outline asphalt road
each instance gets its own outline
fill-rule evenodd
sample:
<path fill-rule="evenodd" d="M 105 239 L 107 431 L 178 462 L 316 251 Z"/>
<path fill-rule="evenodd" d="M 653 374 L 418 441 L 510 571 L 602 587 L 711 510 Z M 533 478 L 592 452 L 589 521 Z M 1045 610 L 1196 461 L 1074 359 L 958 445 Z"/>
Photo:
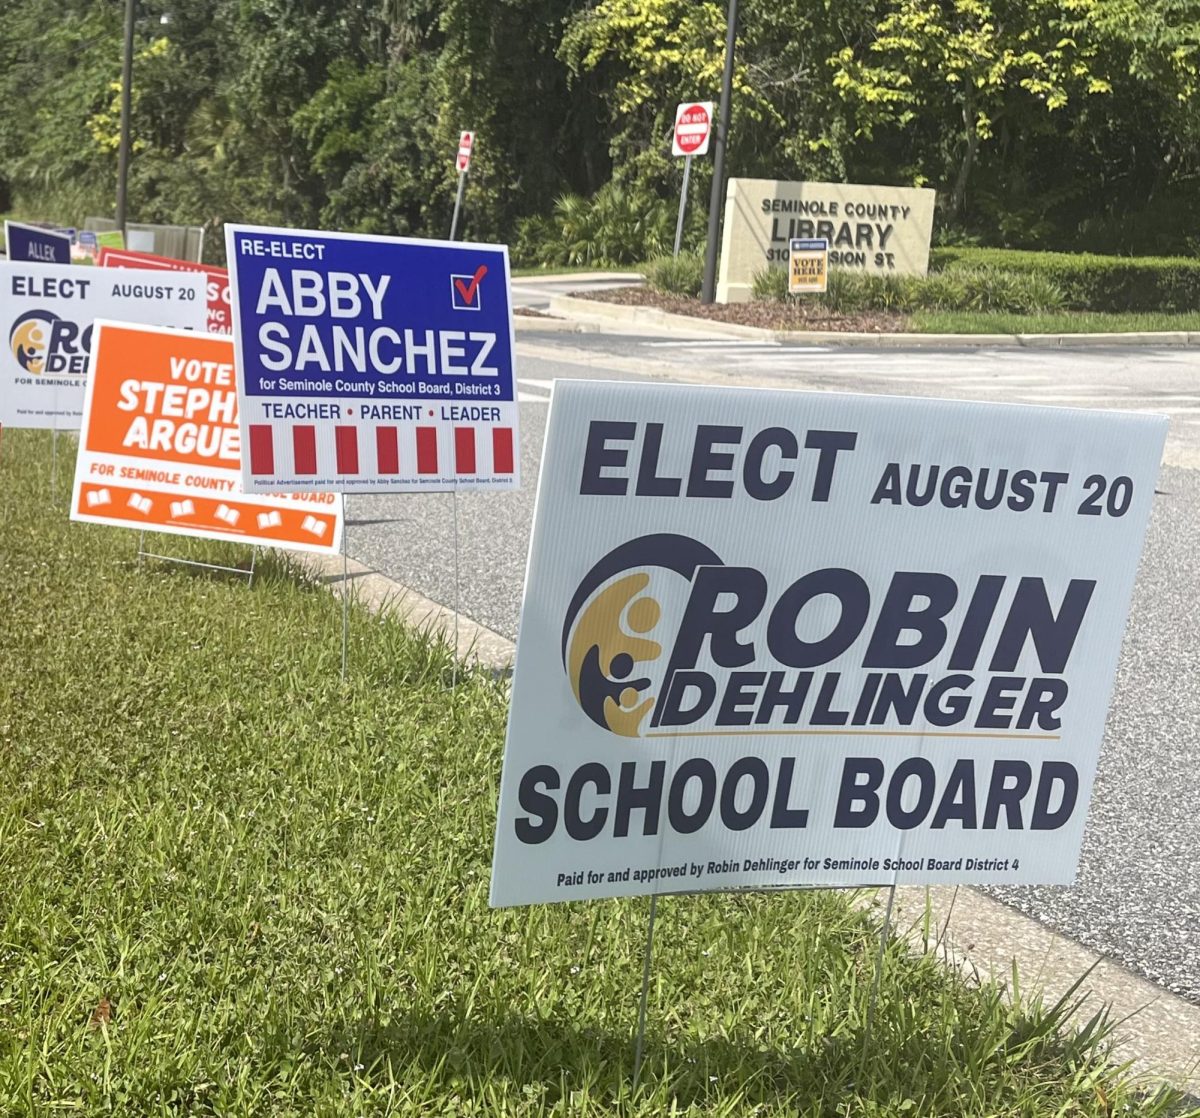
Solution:
<path fill-rule="evenodd" d="M 454 544 L 457 518 L 460 564 L 458 601 L 461 611 L 508 637 L 516 637 L 529 532 L 551 382 L 554 378 L 647 379 L 973 399 L 1164 412 L 1172 417 L 1167 453 L 1131 611 L 1075 888 L 1029 887 L 993 891 L 1003 900 L 1189 999 L 1200 1002 L 1200 756 L 1200 583 L 1200 354 L 1184 349 L 972 350 L 941 352 L 829 349 L 728 340 L 521 332 L 518 346 L 523 488 L 513 494 L 351 498 L 348 546 L 351 555 L 444 604 L 455 605 Z"/>

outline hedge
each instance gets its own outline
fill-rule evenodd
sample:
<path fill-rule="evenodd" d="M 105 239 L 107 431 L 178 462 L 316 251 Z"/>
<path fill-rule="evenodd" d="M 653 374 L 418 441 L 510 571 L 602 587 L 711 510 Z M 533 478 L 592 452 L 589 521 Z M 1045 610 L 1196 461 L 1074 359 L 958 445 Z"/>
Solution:
<path fill-rule="evenodd" d="M 936 248 L 931 255 L 931 270 L 945 272 L 966 268 L 995 268 L 1010 272 L 1039 275 L 1061 290 L 1068 309 L 1107 312 L 1145 311 L 1184 312 L 1200 310 L 1200 260 L 1188 257 L 1130 257 L 1058 253 L 987 248 Z"/>

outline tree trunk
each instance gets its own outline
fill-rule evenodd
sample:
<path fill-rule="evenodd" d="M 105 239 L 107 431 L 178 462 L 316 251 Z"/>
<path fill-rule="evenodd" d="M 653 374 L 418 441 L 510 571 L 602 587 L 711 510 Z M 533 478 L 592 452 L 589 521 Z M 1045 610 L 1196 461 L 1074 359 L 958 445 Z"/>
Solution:
<path fill-rule="evenodd" d="M 962 221 L 965 210 L 967 187 L 979 144 L 979 140 L 971 98 L 964 100 L 963 117 L 965 130 L 966 148 L 958 173 L 952 195 L 951 211 L 952 217 L 957 223 Z"/>

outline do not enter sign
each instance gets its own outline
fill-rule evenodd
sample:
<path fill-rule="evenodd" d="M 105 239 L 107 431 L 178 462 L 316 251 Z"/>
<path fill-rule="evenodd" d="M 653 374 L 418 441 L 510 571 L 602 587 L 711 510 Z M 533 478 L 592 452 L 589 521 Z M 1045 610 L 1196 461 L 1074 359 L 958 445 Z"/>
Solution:
<path fill-rule="evenodd" d="M 684 156 L 704 155 L 708 152 L 713 116 L 713 102 L 688 102 L 679 104 L 676 111 L 672 154 L 677 157 Z"/>
<path fill-rule="evenodd" d="M 462 131 L 456 161 L 456 168 L 460 174 L 468 171 L 473 149 L 474 131 Z"/>

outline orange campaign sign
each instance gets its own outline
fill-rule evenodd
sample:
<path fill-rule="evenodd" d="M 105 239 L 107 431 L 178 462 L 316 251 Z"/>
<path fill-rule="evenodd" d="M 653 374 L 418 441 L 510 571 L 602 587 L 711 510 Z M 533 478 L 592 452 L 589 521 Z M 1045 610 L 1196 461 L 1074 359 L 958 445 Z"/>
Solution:
<path fill-rule="evenodd" d="M 253 495 L 243 494 L 233 344 L 229 337 L 97 320 L 94 327 L 71 511 L 71 520 L 328 553 L 340 549 L 344 507 L 340 495 L 325 493 Z"/>

